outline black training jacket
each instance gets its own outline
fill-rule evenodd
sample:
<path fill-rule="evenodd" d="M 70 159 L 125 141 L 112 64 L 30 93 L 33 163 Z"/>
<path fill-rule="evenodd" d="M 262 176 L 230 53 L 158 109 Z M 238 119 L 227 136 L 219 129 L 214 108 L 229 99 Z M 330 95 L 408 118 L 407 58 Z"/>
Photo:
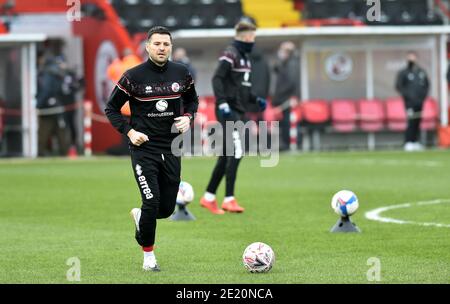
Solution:
<path fill-rule="evenodd" d="M 420 107 L 423 103 L 429 91 L 429 83 L 427 75 L 425 70 L 416 65 L 406 68 L 398 73 L 396 83 L 396 87 L 397 91 L 401 94 L 404 99 L 407 108 L 414 107 Z"/>
<path fill-rule="evenodd" d="M 214 74 L 212 84 L 217 106 L 223 103 L 228 103 L 231 109 L 240 113 L 245 113 L 248 103 L 256 103 L 256 96 L 250 92 L 252 85 L 250 80 L 251 66 L 250 60 L 247 55 L 240 52 L 237 49 L 234 45 L 229 45 L 224 51 L 222 55 L 219 59 L 219 64 Z"/>
<path fill-rule="evenodd" d="M 132 128 L 147 135 L 150 139 L 139 147 L 131 145 L 132 149 L 146 150 L 153 153 L 171 153 L 171 142 L 180 133 L 171 133 L 174 118 L 183 115 L 189 116 L 192 120 L 198 108 L 198 99 L 193 80 L 186 66 L 170 61 L 161 67 L 149 60 L 125 72 L 114 89 L 107 104 L 105 112 L 110 122 L 120 133 L 127 134 Z M 131 115 L 129 123 L 121 114 L 120 110 L 127 100 L 130 105 Z"/>

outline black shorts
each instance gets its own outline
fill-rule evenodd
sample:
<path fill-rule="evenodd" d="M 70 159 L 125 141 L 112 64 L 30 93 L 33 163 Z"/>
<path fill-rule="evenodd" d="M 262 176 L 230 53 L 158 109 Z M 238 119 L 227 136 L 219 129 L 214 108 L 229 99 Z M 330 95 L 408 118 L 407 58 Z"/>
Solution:
<path fill-rule="evenodd" d="M 142 205 L 141 209 L 144 211 L 149 210 L 156 210 L 157 214 L 157 218 L 165 218 L 169 216 L 173 213 L 175 207 L 177 194 L 179 188 L 181 168 L 181 158 L 170 154 L 157 154 L 135 149 L 131 149 L 131 157 L 133 170 L 142 199 Z"/>

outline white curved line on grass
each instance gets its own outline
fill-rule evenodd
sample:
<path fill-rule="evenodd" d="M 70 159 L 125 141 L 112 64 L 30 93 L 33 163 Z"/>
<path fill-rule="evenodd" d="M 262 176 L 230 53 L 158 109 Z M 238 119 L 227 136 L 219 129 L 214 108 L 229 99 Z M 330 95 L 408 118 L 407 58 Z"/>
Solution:
<path fill-rule="evenodd" d="M 419 222 L 402 220 L 386 217 L 382 217 L 380 213 L 390 210 L 402 208 L 409 208 L 415 206 L 429 205 L 446 203 L 450 203 L 450 199 L 437 199 L 430 201 L 423 201 L 412 203 L 408 203 L 388 206 L 382 207 L 369 211 L 365 213 L 365 217 L 370 220 L 388 223 L 403 224 L 411 224 L 423 226 L 430 226 L 439 227 L 450 228 L 450 224 L 445 224 L 429 222 Z"/>

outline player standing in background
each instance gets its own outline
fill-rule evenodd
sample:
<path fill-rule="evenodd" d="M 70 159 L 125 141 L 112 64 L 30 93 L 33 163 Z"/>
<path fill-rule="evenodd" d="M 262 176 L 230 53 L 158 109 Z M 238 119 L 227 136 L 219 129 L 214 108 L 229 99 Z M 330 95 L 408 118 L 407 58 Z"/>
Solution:
<path fill-rule="evenodd" d="M 251 93 L 251 84 L 250 79 L 251 67 L 249 55 L 253 48 L 256 36 L 256 27 L 250 20 L 243 19 L 235 25 L 235 37 L 233 43 L 227 47 L 219 59 L 219 63 L 212 80 L 213 88 L 216 100 L 216 115 L 223 129 L 223 154 L 219 156 L 206 190 L 204 195 L 200 201 L 200 205 L 206 208 L 214 214 L 224 214 L 224 210 L 230 212 L 243 212 L 244 208 L 239 205 L 234 195 L 235 184 L 238 167 L 243 154 L 242 139 L 242 134 L 238 130 L 234 129 L 231 133 L 226 127 L 226 122 L 236 122 L 244 120 L 244 116 L 248 103 L 258 103 L 262 111 L 266 108 L 266 100 Z M 226 191 L 224 200 L 222 205 L 222 209 L 218 208 L 215 193 L 224 175 L 226 178 Z M 232 148 L 233 155 L 227 155 L 228 148 Z M 234 147 L 226 147 L 231 143 Z"/>
<path fill-rule="evenodd" d="M 429 81 L 426 71 L 417 64 L 418 55 L 413 51 L 409 51 L 407 55 L 407 67 L 398 73 L 396 83 L 396 90 L 400 93 L 404 100 L 405 108 L 407 114 L 408 124 L 405 134 L 405 140 L 404 151 L 418 151 L 423 150 L 423 146 L 419 142 L 420 125 L 423 105 L 429 91 Z"/>
<path fill-rule="evenodd" d="M 184 65 L 175 63 L 168 60 L 172 50 L 172 38 L 168 28 L 158 26 L 152 28 L 148 33 L 146 47 L 149 57 L 147 61 L 125 72 L 114 89 L 107 105 L 105 112 L 112 125 L 120 132 L 128 136 L 133 170 L 142 198 L 142 207 L 132 209 L 131 213 L 134 219 L 136 227 L 135 238 L 144 251 L 143 270 L 160 271 L 153 250 L 155 238 L 157 219 L 169 217 L 174 211 L 180 180 L 181 162 L 180 157 L 173 155 L 171 148 L 172 140 L 182 132 L 187 132 L 198 108 L 198 98 L 192 77 Z M 121 107 L 129 100 L 131 112 L 130 124 L 121 114 Z M 171 129 L 174 122 L 178 133 L 172 133 Z"/>

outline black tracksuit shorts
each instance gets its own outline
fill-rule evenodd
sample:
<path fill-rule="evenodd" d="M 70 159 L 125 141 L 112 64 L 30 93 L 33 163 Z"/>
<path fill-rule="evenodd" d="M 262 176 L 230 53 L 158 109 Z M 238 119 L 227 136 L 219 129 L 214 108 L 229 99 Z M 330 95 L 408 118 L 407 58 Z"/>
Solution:
<path fill-rule="evenodd" d="M 175 208 L 177 195 L 179 187 L 181 166 L 181 158 L 170 154 L 157 154 L 135 149 L 130 149 L 133 170 L 142 199 L 141 214 L 139 225 L 139 231 L 136 231 L 136 240 L 142 246 L 151 246 L 155 243 L 156 220 L 169 217 L 173 212 Z"/>

